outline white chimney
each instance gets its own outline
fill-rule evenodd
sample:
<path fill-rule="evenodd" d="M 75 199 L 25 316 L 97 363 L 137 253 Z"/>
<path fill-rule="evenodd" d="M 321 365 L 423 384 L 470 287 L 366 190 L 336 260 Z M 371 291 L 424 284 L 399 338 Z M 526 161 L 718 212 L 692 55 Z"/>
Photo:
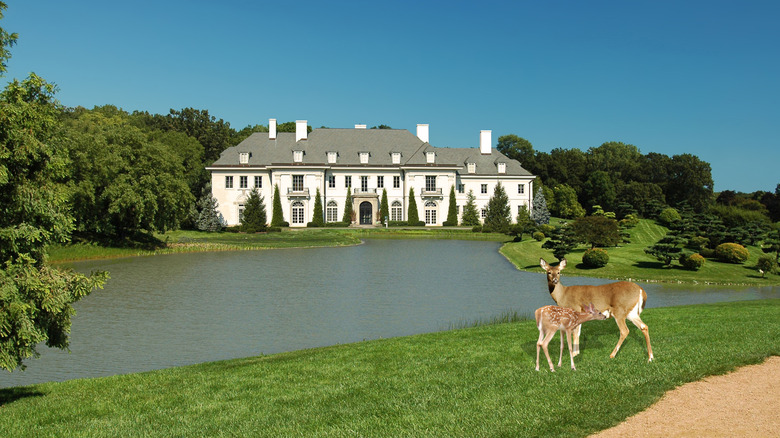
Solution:
<path fill-rule="evenodd" d="M 355 124 L 355 129 L 367 129 L 367 125 L 365 124 Z"/>
<path fill-rule="evenodd" d="M 491 154 L 492 144 L 492 130 L 480 130 L 480 150 L 481 154 L 487 155 Z"/>
<path fill-rule="evenodd" d="M 307 120 L 296 120 L 296 142 L 300 140 L 306 140 L 307 138 Z"/>
<path fill-rule="evenodd" d="M 272 140 L 276 140 L 277 134 L 277 128 L 276 119 L 269 119 L 269 126 L 268 124 L 269 132 L 269 139 Z"/>
<path fill-rule="evenodd" d="M 430 142 L 429 141 L 429 125 L 427 124 L 417 124 L 417 135 L 420 140 L 426 143 Z"/>

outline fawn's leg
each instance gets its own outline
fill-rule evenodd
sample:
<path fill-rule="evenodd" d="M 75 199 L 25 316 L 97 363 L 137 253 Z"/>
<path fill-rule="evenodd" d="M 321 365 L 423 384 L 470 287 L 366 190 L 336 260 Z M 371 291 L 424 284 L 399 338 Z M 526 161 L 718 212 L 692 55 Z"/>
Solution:
<path fill-rule="evenodd" d="M 560 331 L 560 351 L 559 358 L 558 367 L 561 367 L 562 365 L 562 355 L 564 347 L 564 335 L 563 331 Z"/>
<path fill-rule="evenodd" d="M 574 348 L 573 355 L 575 356 L 580 354 L 579 347 L 579 340 L 581 332 L 582 325 L 578 325 L 580 326 L 577 326 L 574 332 Z"/>
<path fill-rule="evenodd" d="M 550 332 L 545 334 L 544 338 L 542 342 L 542 347 L 543 349 L 549 365 L 551 372 L 554 372 L 554 367 L 549 354 L 548 349 L 548 345 L 554 335 L 555 335 L 556 331 L 552 331 Z"/>
<path fill-rule="evenodd" d="M 572 370 L 576 370 L 573 359 L 574 355 L 572 351 L 572 332 L 568 332 L 566 333 L 567 337 L 567 340 L 569 348 L 571 365 Z"/>

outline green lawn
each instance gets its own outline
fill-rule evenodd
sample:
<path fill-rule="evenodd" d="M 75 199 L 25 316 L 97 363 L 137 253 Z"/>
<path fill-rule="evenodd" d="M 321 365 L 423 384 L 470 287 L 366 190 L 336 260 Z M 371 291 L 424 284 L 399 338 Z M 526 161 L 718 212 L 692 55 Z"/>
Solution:
<path fill-rule="evenodd" d="M 656 360 L 648 364 L 642 335 L 634 326 L 616 359 L 608 359 L 619 333 L 613 320 L 587 322 L 583 330 L 582 355 L 576 358 L 577 372 L 565 366 L 554 373 L 534 371 L 537 331 L 533 321 L 507 323 L 220 362 L 136 374 L 0 389 L 0 429 L 3 437 L 146 436 L 390 436 L 395 437 L 508 436 L 579 437 L 608 428 L 657 401 L 663 393 L 679 385 L 780 354 L 780 299 L 648 309 L 642 315 L 649 328 Z M 557 353 L 557 338 L 550 344 Z"/>

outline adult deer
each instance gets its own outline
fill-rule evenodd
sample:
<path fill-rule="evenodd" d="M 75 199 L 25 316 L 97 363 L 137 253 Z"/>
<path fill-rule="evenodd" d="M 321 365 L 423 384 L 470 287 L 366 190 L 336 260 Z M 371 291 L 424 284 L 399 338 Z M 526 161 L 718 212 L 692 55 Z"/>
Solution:
<path fill-rule="evenodd" d="M 582 323 L 592 320 L 605 320 L 607 317 L 594 308 L 592 304 L 585 307 L 583 312 L 577 312 L 570 308 L 566 308 L 552 305 L 545 306 L 535 311 L 535 318 L 539 332 L 539 338 L 536 345 L 537 347 L 536 370 L 539 371 L 539 360 L 540 346 L 544 350 L 551 372 L 555 372 L 548 350 L 548 344 L 554 336 L 556 332 L 561 331 L 561 342 L 558 368 L 562 366 L 563 340 L 563 334 L 565 331 L 569 351 L 572 370 L 576 370 L 573 359 L 574 356 L 572 348 L 572 334 L 576 328 L 581 326 Z"/>
<path fill-rule="evenodd" d="M 614 317 L 620 331 L 620 337 L 610 357 L 615 357 L 629 331 L 625 320 L 628 319 L 642 331 L 646 340 L 649 361 L 654 360 L 650 342 L 648 326 L 640 319 L 640 314 L 646 304 L 647 296 L 645 291 L 635 283 L 624 281 L 597 286 L 581 285 L 565 286 L 560 283 L 560 273 L 565 267 L 567 262 L 564 258 L 556 267 L 550 266 L 544 259 L 540 259 L 540 265 L 546 272 L 549 291 L 554 301 L 560 306 L 582 311 L 586 303 L 591 303 L 607 315 Z M 574 355 L 579 354 L 579 338 L 581 329 L 579 325 L 574 335 Z"/>

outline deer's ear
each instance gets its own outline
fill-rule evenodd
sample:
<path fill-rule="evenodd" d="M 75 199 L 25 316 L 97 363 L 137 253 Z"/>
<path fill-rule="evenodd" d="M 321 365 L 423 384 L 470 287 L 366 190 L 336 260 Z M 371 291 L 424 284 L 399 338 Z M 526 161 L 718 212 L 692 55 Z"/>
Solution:
<path fill-rule="evenodd" d="M 563 269 L 565 268 L 567 263 L 565 258 L 561 260 L 558 266 L 559 266 L 559 269 Z"/>
<path fill-rule="evenodd" d="M 549 266 L 548 265 L 546 261 L 542 258 L 540 258 L 540 265 L 543 269 L 547 270 Z"/>

